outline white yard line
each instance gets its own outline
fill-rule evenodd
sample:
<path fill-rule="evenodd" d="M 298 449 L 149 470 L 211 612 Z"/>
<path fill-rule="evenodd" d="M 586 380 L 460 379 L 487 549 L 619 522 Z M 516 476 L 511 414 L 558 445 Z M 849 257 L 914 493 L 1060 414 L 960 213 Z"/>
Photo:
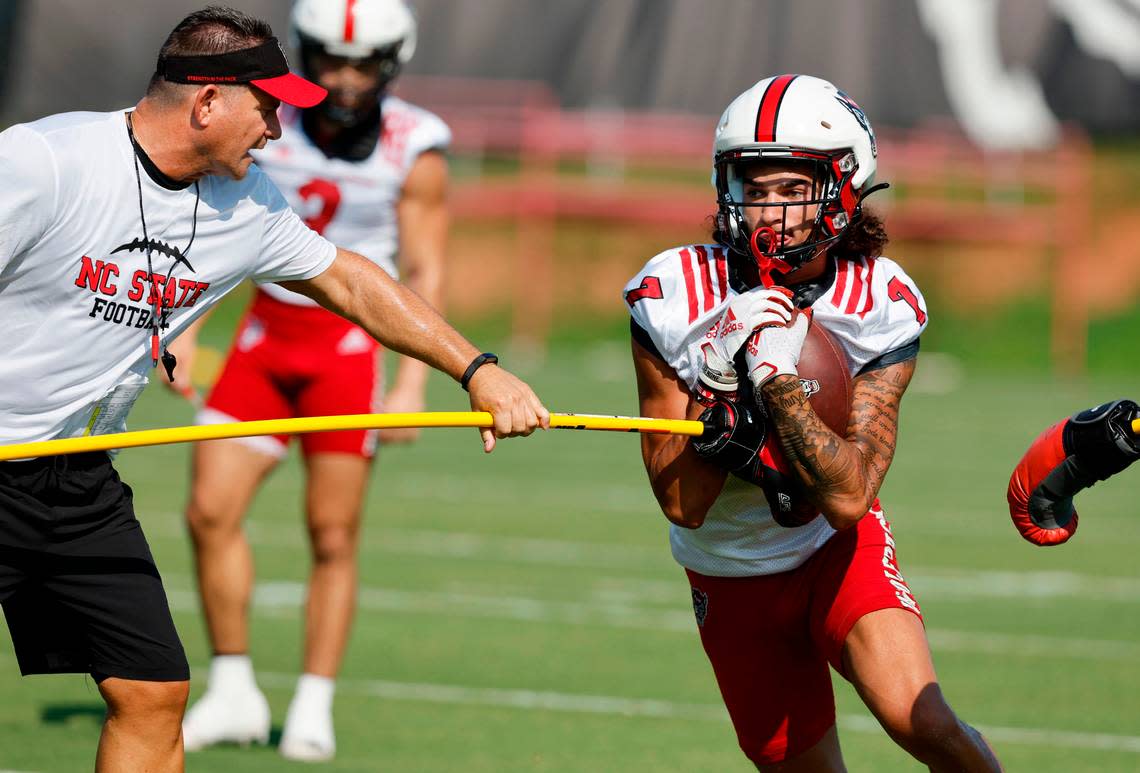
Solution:
<path fill-rule="evenodd" d="M 370 612 L 443 615 L 452 618 L 486 619 L 638 630 L 695 635 L 695 624 L 688 608 L 656 608 L 623 601 L 594 600 L 580 601 L 556 601 L 492 592 L 485 594 L 455 591 L 421 591 L 364 586 L 359 589 L 358 608 Z M 1140 643 L 1125 641 L 1023 634 L 1010 634 L 930 628 L 927 633 L 933 650 L 1008 656 L 1038 657 L 1133 663 L 1140 659 Z M 294 581 L 268 581 L 257 583 L 253 605 L 254 614 L 269 617 L 300 618 L 305 586 Z M 198 602 L 188 577 L 166 576 L 167 593 L 173 610 L 183 612 L 198 611 Z M 679 585 L 678 594 L 685 590 Z"/>
<path fill-rule="evenodd" d="M 519 689 L 477 687 L 364 679 L 340 679 L 337 683 L 337 692 L 381 698 L 386 700 L 425 702 L 453 705 L 488 706 L 527 710 L 541 710 L 591 714 L 727 722 L 727 714 L 721 705 L 685 703 L 656 699 L 634 699 L 614 696 L 586 695 Z M 1038 728 L 1017 728 L 983 725 L 978 727 L 992 742 L 1070 749 L 1140 753 L 1140 737 L 1136 736 L 1076 732 Z M 877 722 L 868 715 L 847 714 L 837 717 L 840 730 L 879 734 L 884 733 Z M 266 687 L 292 689 L 296 681 L 296 675 L 258 672 L 258 680 Z"/>
<path fill-rule="evenodd" d="M 660 547 L 600 543 L 544 538 L 527 538 L 459 532 L 384 528 L 366 528 L 362 549 L 369 552 L 489 562 L 533 564 L 609 570 L 677 570 L 670 557 L 664 532 Z M 983 598 L 1002 599 L 1069 599 L 1140 604 L 1140 578 L 1096 576 L 1067 571 L 1014 572 L 961 568 L 906 566 L 902 569 L 917 597 L 963 600 Z M 255 546 L 305 548 L 302 528 L 288 529 L 251 522 L 246 526 L 249 539 Z M 165 512 L 144 518 L 148 537 L 185 539 L 185 532 L 179 517 Z M 632 579 L 629 583 L 657 582 Z"/>

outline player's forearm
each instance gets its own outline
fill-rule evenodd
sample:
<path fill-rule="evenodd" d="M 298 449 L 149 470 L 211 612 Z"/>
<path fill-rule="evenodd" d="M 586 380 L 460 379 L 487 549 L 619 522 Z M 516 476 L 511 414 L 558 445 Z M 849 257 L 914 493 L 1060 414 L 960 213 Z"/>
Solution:
<path fill-rule="evenodd" d="M 406 260 L 402 270 L 401 281 L 442 314 L 444 307 L 444 274 L 443 270 L 444 258 L 441 249 L 434 247 L 430 249 L 425 249 Z"/>
<path fill-rule="evenodd" d="M 727 471 L 703 461 L 694 451 L 687 437 L 643 435 L 643 456 L 653 491 L 663 513 L 670 522 L 686 528 L 696 528 L 702 525 L 709 510 L 719 495 L 727 477 Z M 685 418 L 697 419 L 704 407 L 693 401 Z"/>
<path fill-rule="evenodd" d="M 854 525 L 868 510 L 877 492 L 877 486 L 865 468 L 865 460 L 857 446 L 841 437 L 828 428 L 812 409 L 797 377 L 785 375 L 775 378 L 763 387 L 763 398 L 786 458 L 796 478 L 811 501 L 817 506 L 833 527 L 841 529 Z"/>

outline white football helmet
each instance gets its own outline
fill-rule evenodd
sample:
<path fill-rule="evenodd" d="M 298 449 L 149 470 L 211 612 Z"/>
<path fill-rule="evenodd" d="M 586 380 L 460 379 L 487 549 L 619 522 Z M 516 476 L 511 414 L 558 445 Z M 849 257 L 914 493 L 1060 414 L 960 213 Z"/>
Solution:
<path fill-rule="evenodd" d="M 310 48 L 317 48 L 327 54 L 352 59 L 364 59 L 379 57 L 390 62 L 392 70 L 387 79 L 394 77 L 400 66 L 407 63 L 413 56 L 416 46 L 416 20 L 405 0 L 297 0 L 292 8 L 291 27 L 297 45 L 303 53 Z"/>
<path fill-rule="evenodd" d="M 713 181 L 718 194 L 717 236 L 735 251 L 752 257 L 782 260 L 788 271 L 815 257 L 820 247 L 838 240 L 859 215 L 861 200 L 874 189 L 877 149 L 874 133 L 862 109 L 849 97 L 827 80 L 805 75 L 782 75 L 763 79 L 736 98 L 725 110 L 716 128 L 713 155 Z M 816 193 L 810 201 L 795 204 L 819 204 L 813 229 L 806 242 L 789 248 L 773 249 L 775 242 L 759 238 L 762 234 L 750 233 L 744 215 L 744 206 L 789 206 L 785 204 L 748 204 L 744 202 L 743 166 L 761 160 L 791 160 L 813 165 Z"/>
<path fill-rule="evenodd" d="M 291 14 L 291 37 L 300 54 L 301 70 L 311 80 L 320 80 L 315 58 L 321 55 L 346 58 L 376 74 L 375 90 L 362 91 L 352 88 L 329 88 L 329 95 L 316 109 L 334 124 L 347 128 L 366 126 L 378 119 L 380 98 L 403 65 L 411 59 L 416 47 L 416 23 L 413 13 L 404 0 L 296 0 Z"/>

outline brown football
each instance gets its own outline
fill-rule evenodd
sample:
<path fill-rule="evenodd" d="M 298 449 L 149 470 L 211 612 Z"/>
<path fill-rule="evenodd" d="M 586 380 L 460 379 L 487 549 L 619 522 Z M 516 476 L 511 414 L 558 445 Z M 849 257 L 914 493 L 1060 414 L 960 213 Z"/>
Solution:
<path fill-rule="evenodd" d="M 812 319 L 801 352 L 798 368 L 799 377 L 814 411 L 831 430 L 844 438 L 851 406 L 852 392 L 851 382 L 844 355 L 830 333 Z M 819 509 L 806 498 L 801 495 L 792 497 L 790 501 L 770 502 L 773 518 L 781 525 L 787 527 L 801 526 L 815 519 L 819 514 Z M 797 310 L 793 315 L 793 320 L 801 312 Z"/>
<path fill-rule="evenodd" d="M 844 355 L 830 333 L 813 319 L 811 323 L 802 349 L 798 366 L 799 376 L 815 412 L 828 427 L 842 437 L 846 434 L 847 423 L 851 408 L 852 392 L 851 381 Z"/>

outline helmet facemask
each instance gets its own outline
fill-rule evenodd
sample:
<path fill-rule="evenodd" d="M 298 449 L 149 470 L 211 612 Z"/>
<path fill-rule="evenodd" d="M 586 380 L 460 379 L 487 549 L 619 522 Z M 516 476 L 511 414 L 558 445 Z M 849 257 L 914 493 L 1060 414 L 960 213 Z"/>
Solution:
<path fill-rule="evenodd" d="M 833 151 L 817 151 L 800 148 L 769 147 L 735 149 L 716 154 L 714 165 L 718 204 L 717 229 L 720 240 L 734 252 L 754 258 L 765 286 L 775 284 L 772 273 L 788 274 L 817 256 L 821 250 L 839 240 L 859 214 L 859 197 L 850 183 L 857 169 L 854 154 L 847 150 Z M 749 202 L 745 195 L 747 169 L 759 163 L 786 165 L 789 170 L 806 173 L 812 181 L 812 189 L 806 200 Z M 776 208 L 780 216 L 764 218 L 764 224 L 754 229 L 748 225 L 746 210 L 754 208 Z M 814 214 L 798 211 L 815 207 Z M 800 233 L 806 229 L 806 235 L 800 240 Z"/>
<path fill-rule="evenodd" d="M 321 57 L 347 63 L 376 73 L 376 87 L 364 91 L 330 88 L 328 96 L 316 109 L 333 124 L 346 128 L 355 127 L 374 118 L 380 98 L 401 70 L 399 55 L 402 41 L 373 50 L 369 56 L 362 58 L 351 58 L 330 53 L 321 41 L 299 34 L 302 70 L 305 76 L 320 83 L 317 58 Z"/>

